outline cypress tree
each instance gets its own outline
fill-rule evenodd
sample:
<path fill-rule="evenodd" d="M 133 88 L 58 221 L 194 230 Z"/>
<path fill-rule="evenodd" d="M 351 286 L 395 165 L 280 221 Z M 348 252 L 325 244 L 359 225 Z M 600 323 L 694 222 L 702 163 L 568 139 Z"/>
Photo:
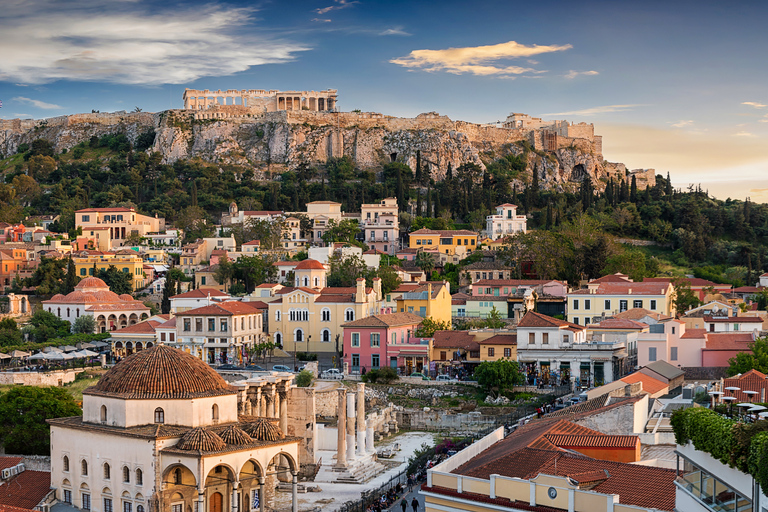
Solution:
<path fill-rule="evenodd" d="M 452 166 L 450 162 L 448 165 L 448 167 L 446 173 L 446 180 L 451 180 L 453 179 L 453 175 Z"/>
<path fill-rule="evenodd" d="M 420 185 L 417 185 L 416 194 L 416 216 L 418 217 L 422 216 L 421 193 L 421 189 Z"/>
<path fill-rule="evenodd" d="M 432 217 L 432 195 L 430 186 L 428 185 L 427 189 L 426 206 L 426 212 L 425 216 L 428 217 Z"/>
<path fill-rule="evenodd" d="M 163 290 L 163 294 L 161 302 L 161 313 L 166 314 L 170 313 L 171 309 L 170 297 L 174 295 L 174 290 L 175 286 L 173 280 L 167 277 L 166 276 L 165 284 Z"/>
<path fill-rule="evenodd" d="M 665 192 L 667 196 L 671 196 L 673 192 L 671 184 L 671 181 L 669 171 L 667 174 L 666 184 L 666 188 Z"/>
<path fill-rule="evenodd" d="M 176 295 L 179 295 L 183 293 L 182 291 L 182 287 L 181 280 L 180 280 L 176 282 Z"/>
<path fill-rule="evenodd" d="M 435 197 L 434 214 L 434 218 L 439 218 L 441 213 L 440 208 L 441 206 L 440 201 L 439 190 L 435 189 Z"/>
<path fill-rule="evenodd" d="M 402 170 L 398 166 L 397 173 L 397 195 L 398 203 L 400 206 L 401 211 L 407 211 L 407 204 L 405 204 L 404 185 L 402 175 Z"/>
<path fill-rule="evenodd" d="M 416 150 L 416 161 L 415 180 L 417 185 L 421 185 L 423 178 L 422 173 L 422 169 L 420 155 L 420 150 Z"/>
<path fill-rule="evenodd" d="M 552 206 L 550 201 L 547 206 L 546 219 L 546 229 L 551 229 L 553 221 L 552 210 Z"/>
<path fill-rule="evenodd" d="M 68 261 L 66 274 L 62 292 L 64 294 L 70 293 L 74 291 L 77 279 L 75 267 L 74 263 L 70 254 Z"/>
<path fill-rule="evenodd" d="M 634 174 L 632 177 L 630 188 L 630 201 L 633 203 L 637 203 L 638 196 L 637 195 L 637 188 L 636 177 Z"/>

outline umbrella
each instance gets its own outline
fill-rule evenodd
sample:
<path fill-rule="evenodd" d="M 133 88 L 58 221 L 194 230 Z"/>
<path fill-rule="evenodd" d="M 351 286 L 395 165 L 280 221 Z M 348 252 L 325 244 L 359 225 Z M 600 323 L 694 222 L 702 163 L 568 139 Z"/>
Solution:
<path fill-rule="evenodd" d="M 714 395 L 716 396 L 724 394 L 723 392 L 719 391 L 710 391 L 709 393 L 710 395 Z"/>
<path fill-rule="evenodd" d="M 106 347 L 110 346 L 110 344 L 100 341 L 96 341 L 92 343 L 92 344 L 94 348 L 99 348 Z"/>
<path fill-rule="evenodd" d="M 748 409 L 749 412 L 753 412 L 762 411 L 768 409 L 764 406 L 760 405 L 754 405 Z"/>
<path fill-rule="evenodd" d="M 86 342 L 82 342 L 77 344 L 77 346 L 81 349 L 95 348 L 95 345 L 91 343 Z"/>
<path fill-rule="evenodd" d="M 729 401 L 733 401 L 737 400 L 737 398 L 735 397 L 726 396 L 728 397 L 723 397 L 723 400 Z"/>
<path fill-rule="evenodd" d="M 764 412 L 761 412 L 757 415 L 762 418 L 768 417 L 768 411 Z"/>
<path fill-rule="evenodd" d="M 85 357 L 94 357 L 99 355 L 98 353 L 84 349 L 79 352 Z"/>
<path fill-rule="evenodd" d="M 9 354 L 0 353 L 0 359 L 9 359 L 13 356 L 7 355 Z"/>
<path fill-rule="evenodd" d="M 740 391 L 741 388 L 733 386 L 729 386 L 729 387 L 724 388 L 729 391 Z"/>
<path fill-rule="evenodd" d="M 46 353 L 63 352 L 62 350 L 56 347 L 51 347 L 46 347 L 41 350 Z"/>
<path fill-rule="evenodd" d="M 76 347 L 69 345 L 65 346 L 60 348 L 62 348 L 64 352 L 72 352 L 78 350 Z"/>
<path fill-rule="evenodd" d="M 742 403 L 737 404 L 738 407 L 751 407 L 755 404 L 744 402 Z"/>
<path fill-rule="evenodd" d="M 43 360 L 48 359 L 48 354 L 41 352 L 39 352 L 27 358 L 30 360 Z"/>
<path fill-rule="evenodd" d="M 28 357 L 32 354 L 18 350 L 15 350 L 10 353 L 11 357 L 16 358 L 21 358 Z"/>

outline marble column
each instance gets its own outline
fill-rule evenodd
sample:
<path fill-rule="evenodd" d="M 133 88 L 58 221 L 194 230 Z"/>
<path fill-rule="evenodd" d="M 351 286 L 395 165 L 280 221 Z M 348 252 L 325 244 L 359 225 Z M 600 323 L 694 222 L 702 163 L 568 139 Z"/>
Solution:
<path fill-rule="evenodd" d="M 347 425 L 346 423 L 347 430 L 347 461 L 351 460 L 355 458 L 355 414 L 356 416 L 355 407 L 355 393 L 347 393 Z"/>
<path fill-rule="evenodd" d="M 297 473 L 294 469 L 292 472 L 292 512 L 298 512 L 297 489 L 298 480 L 297 477 Z"/>
<path fill-rule="evenodd" d="M 238 492 L 238 488 L 239 482 L 235 481 L 232 488 L 230 507 L 232 512 L 238 512 L 239 507 Z"/>
<path fill-rule="evenodd" d="M 256 393 L 256 401 L 255 416 L 265 416 L 264 399 L 262 392 L 262 388 L 258 386 Z"/>
<path fill-rule="evenodd" d="M 366 436 L 365 440 L 366 450 L 369 454 L 375 453 L 374 440 L 374 430 L 373 426 L 369 426 L 366 430 Z"/>
<path fill-rule="evenodd" d="M 365 407 L 365 383 L 357 383 L 357 454 L 362 457 L 366 451 L 365 444 L 366 430 Z"/>
<path fill-rule="evenodd" d="M 268 418 L 275 418 L 275 395 L 276 395 L 274 386 L 272 386 L 269 392 L 269 400 L 267 414 Z"/>
<path fill-rule="evenodd" d="M 288 419 L 288 408 L 287 393 L 283 391 L 279 393 L 280 399 L 280 420 L 279 425 L 282 432 L 283 436 L 287 435 Z"/>
<path fill-rule="evenodd" d="M 265 488 L 265 479 L 262 475 L 259 478 L 259 512 L 265 512 L 265 492 L 264 494 Z"/>
<path fill-rule="evenodd" d="M 337 389 L 338 395 L 337 418 L 337 462 L 336 466 L 339 468 L 346 468 L 346 412 L 346 389 L 342 387 Z"/>
<path fill-rule="evenodd" d="M 203 489 L 198 489 L 198 496 L 197 500 L 195 504 L 195 512 L 205 512 L 205 490 Z"/>

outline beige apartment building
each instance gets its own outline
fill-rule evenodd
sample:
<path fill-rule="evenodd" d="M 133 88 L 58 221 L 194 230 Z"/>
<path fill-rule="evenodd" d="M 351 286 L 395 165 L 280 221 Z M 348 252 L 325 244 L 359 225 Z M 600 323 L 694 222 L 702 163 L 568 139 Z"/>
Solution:
<path fill-rule="evenodd" d="M 100 228 L 108 228 L 108 237 L 112 247 L 121 246 L 126 238 L 133 233 L 137 233 L 142 236 L 151 233 L 157 233 L 165 230 L 165 219 L 143 215 L 136 212 L 134 208 L 117 207 L 115 208 L 89 208 L 76 211 L 75 216 L 76 228 L 82 228 L 83 233 L 90 230 L 96 231 Z"/>
<path fill-rule="evenodd" d="M 364 233 L 365 242 L 370 248 L 387 254 L 394 255 L 397 248 L 397 243 L 399 239 L 399 229 L 398 206 L 396 198 L 386 198 L 378 203 L 361 205 L 361 215 L 360 226 Z"/>

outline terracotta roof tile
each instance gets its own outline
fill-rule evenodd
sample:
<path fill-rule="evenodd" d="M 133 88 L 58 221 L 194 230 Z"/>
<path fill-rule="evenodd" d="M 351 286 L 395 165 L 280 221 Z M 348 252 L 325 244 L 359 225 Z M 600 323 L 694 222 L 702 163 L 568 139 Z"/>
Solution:
<path fill-rule="evenodd" d="M 619 273 L 615 273 L 617 274 L 612 274 L 600 277 L 589 281 L 591 283 L 596 283 L 617 282 L 631 282 L 631 279 L 626 275 Z"/>
<path fill-rule="evenodd" d="M 306 270 L 310 269 L 317 270 L 325 270 L 323 264 L 316 260 L 312 259 L 307 259 L 300 262 L 295 266 L 295 270 Z"/>
<path fill-rule="evenodd" d="M 51 473 L 49 472 L 26 470 L 12 477 L 4 482 L 4 485 L 0 486 L 0 505 L 8 505 L 25 509 L 34 509 L 51 491 Z"/>
<path fill-rule="evenodd" d="M 619 379 L 622 381 L 631 384 L 638 382 L 642 383 L 643 390 L 650 394 L 654 394 L 659 392 L 668 386 L 668 384 L 653 378 L 641 372 L 636 372 Z"/>
<path fill-rule="evenodd" d="M 498 334 L 484 340 L 479 341 L 479 345 L 517 345 L 517 334 Z"/>
<path fill-rule="evenodd" d="M 707 329 L 687 329 L 685 333 L 680 337 L 683 339 L 703 339 L 707 333 Z"/>
<path fill-rule="evenodd" d="M 532 311 L 528 311 L 518 323 L 518 327 L 541 328 L 561 328 L 559 327 L 571 328 L 579 330 L 585 330 L 587 327 L 578 325 L 562 320 L 557 319 Z"/>
<path fill-rule="evenodd" d="M 639 437 L 635 435 L 608 435 L 602 434 L 598 435 L 548 434 L 543 436 L 555 446 L 563 448 L 585 448 L 590 447 L 613 448 L 635 448 L 640 442 Z"/>
<path fill-rule="evenodd" d="M 397 313 L 373 315 L 342 324 L 342 327 L 384 327 L 410 325 L 419 325 L 424 319 L 412 313 L 404 312 Z"/>
<path fill-rule="evenodd" d="M 664 319 L 672 318 L 671 317 L 652 311 L 642 308 L 632 308 L 620 313 L 614 315 L 614 318 L 636 320 L 638 320 L 646 316 L 656 319 L 658 321 Z"/>
<path fill-rule="evenodd" d="M 225 316 L 229 316 L 247 314 L 254 314 L 258 310 L 248 302 L 232 301 L 226 301 L 200 307 L 177 313 L 178 316 L 202 316 L 206 315 Z"/>
<path fill-rule="evenodd" d="M 209 296 L 213 297 L 231 297 L 226 293 L 221 291 L 215 288 L 208 288 L 202 287 L 177 295 L 172 296 L 171 298 L 176 299 L 204 298 Z"/>
<path fill-rule="evenodd" d="M 433 344 L 433 348 L 440 348 L 463 349 L 473 351 L 479 350 L 479 345 L 475 340 L 474 335 L 469 334 L 467 331 L 436 331 L 433 336 L 434 339 Z"/>
<path fill-rule="evenodd" d="M 0 470 L 15 466 L 23 462 L 23 457 L 4 456 L 0 456 Z"/>
<path fill-rule="evenodd" d="M 604 329 L 643 329 L 648 328 L 647 324 L 628 319 L 624 319 L 608 318 L 596 324 L 589 325 L 591 329 L 598 327 Z"/>
<path fill-rule="evenodd" d="M 712 323 L 761 323 L 764 321 L 758 317 L 738 316 L 740 317 L 724 317 L 704 316 L 704 321 Z"/>
<path fill-rule="evenodd" d="M 138 334 L 150 334 L 155 333 L 155 329 L 162 323 L 155 320 L 148 320 L 132 325 L 128 326 L 124 328 L 112 331 L 111 335 L 122 334 L 129 334 L 133 333 Z"/>
<path fill-rule="evenodd" d="M 569 295 L 635 295 L 664 296 L 670 284 L 661 282 L 657 283 L 649 282 L 636 283 L 634 282 L 609 282 L 598 284 L 595 290 L 585 289 L 577 290 L 569 293 Z"/>
<path fill-rule="evenodd" d="M 706 341 L 706 348 L 703 350 L 747 350 L 749 344 L 753 343 L 753 338 L 752 333 L 714 333 L 710 332 L 705 335 Z"/>

